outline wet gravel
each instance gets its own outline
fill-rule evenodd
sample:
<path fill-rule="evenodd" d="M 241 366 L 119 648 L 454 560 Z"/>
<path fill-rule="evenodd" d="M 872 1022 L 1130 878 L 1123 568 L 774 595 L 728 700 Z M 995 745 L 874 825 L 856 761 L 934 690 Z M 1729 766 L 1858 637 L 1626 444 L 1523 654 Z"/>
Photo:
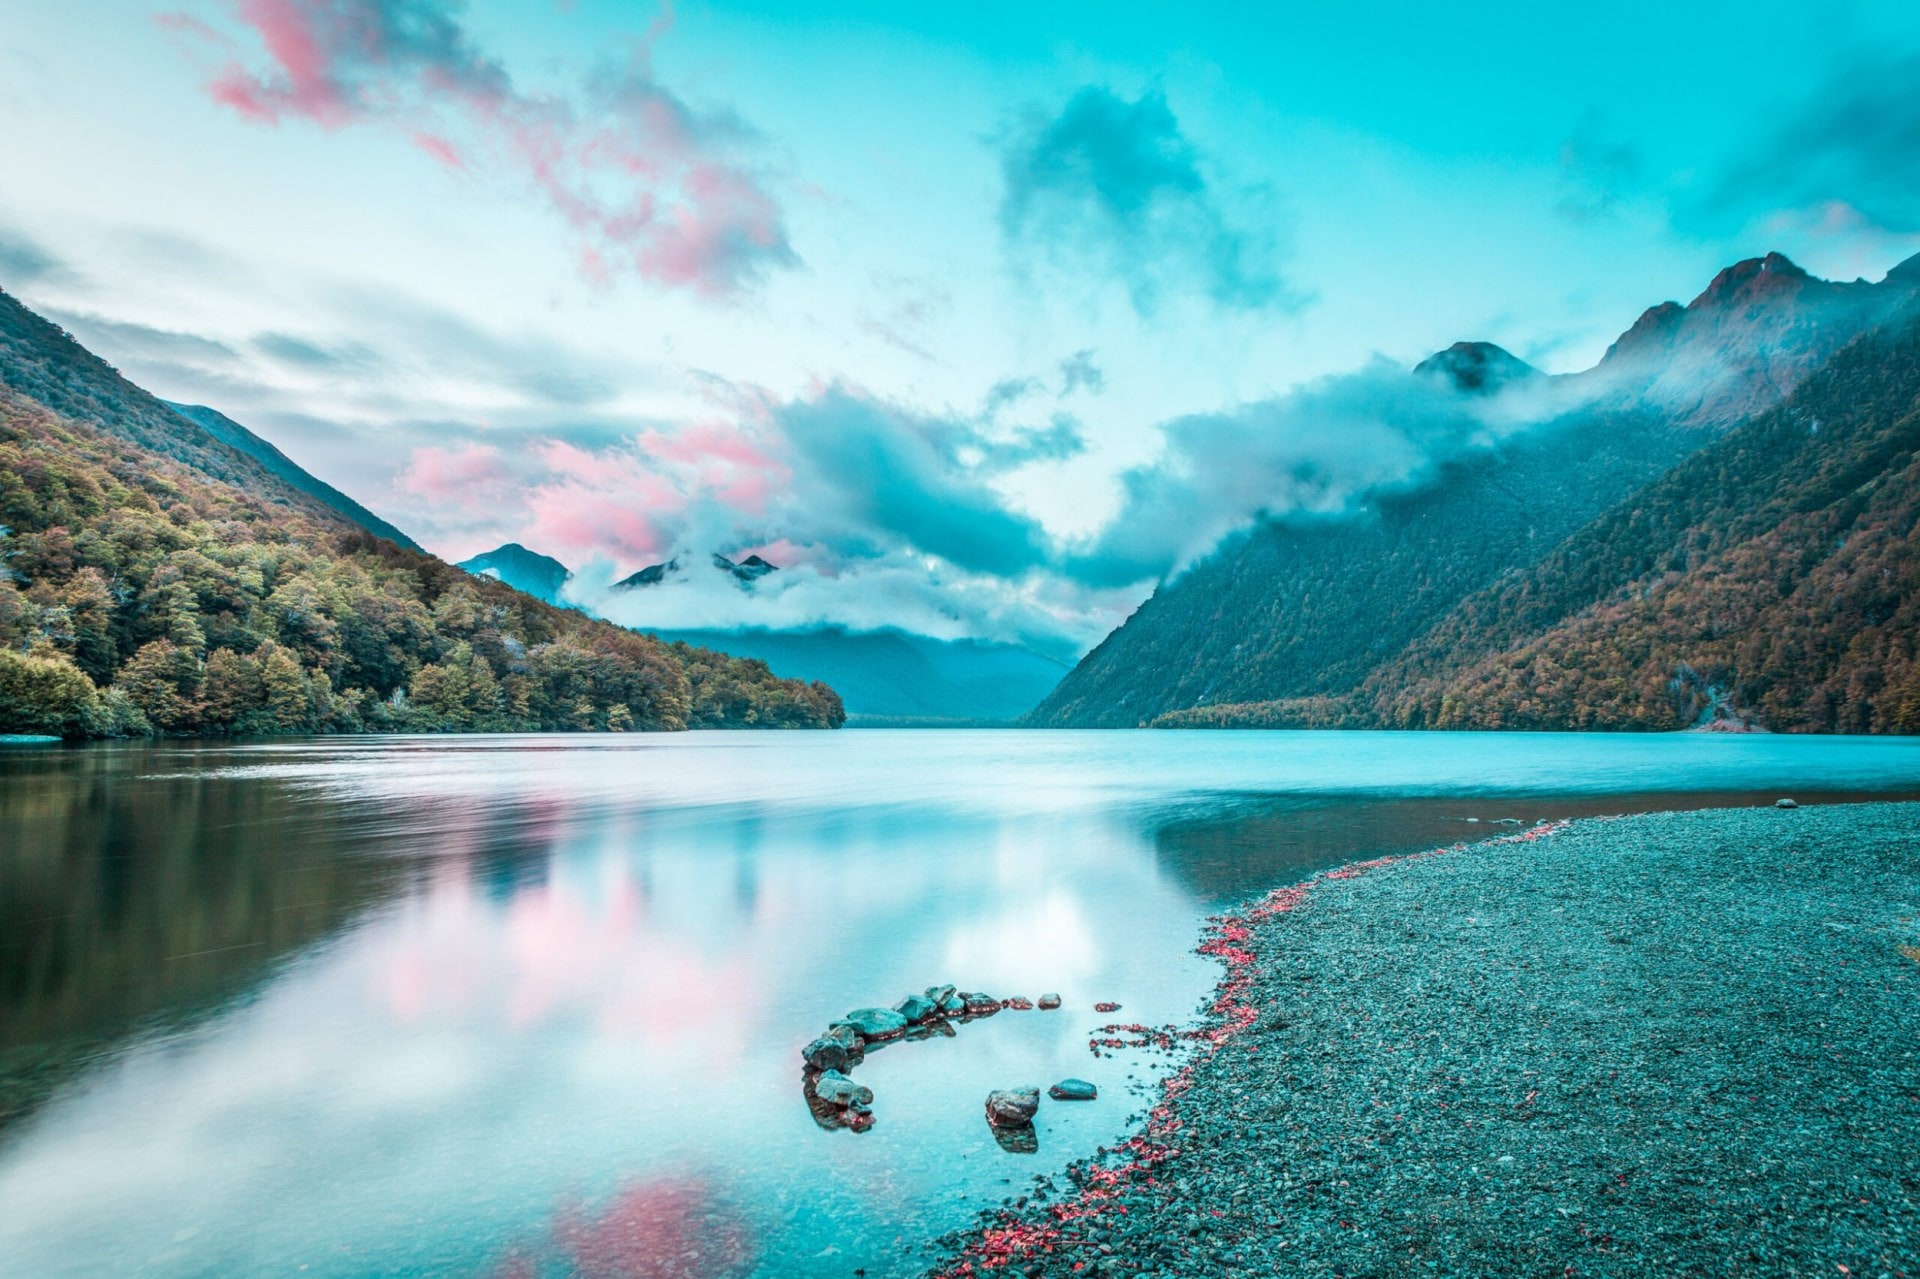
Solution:
<path fill-rule="evenodd" d="M 1322 877 L 1272 912 L 1242 911 L 1238 1029 L 1198 1048 L 1140 1137 L 1056 1188 L 947 1241 L 938 1274 L 1619 1276 L 1690 1275 L 1920 1276 L 1920 805 L 1874 804 L 1662 814 L 1578 822 L 1546 838 L 1465 848 Z"/>

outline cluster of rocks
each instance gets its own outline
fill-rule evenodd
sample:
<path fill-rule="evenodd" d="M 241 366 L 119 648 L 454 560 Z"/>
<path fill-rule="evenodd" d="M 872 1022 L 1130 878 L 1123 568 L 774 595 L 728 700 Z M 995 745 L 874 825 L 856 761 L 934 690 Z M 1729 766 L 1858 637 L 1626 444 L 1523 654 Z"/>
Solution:
<path fill-rule="evenodd" d="M 857 1009 L 830 1024 L 826 1031 L 803 1048 L 802 1094 L 816 1122 L 823 1128 L 865 1131 L 873 1126 L 873 1090 L 852 1080 L 847 1072 L 861 1063 L 868 1051 L 893 1041 L 955 1035 L 955 1025 L 1008 1010 L 1058 1010 L 1063 1002 L 1057 993 L 1042 994 L 1037 1001 L 1021 997 L 1000 1000 L 986 993 L 963 991 L 945 984 L 906 997 L 890 1008 L 874 1007 Z M 987 1099 L 986 1116 L 1002 1146 L 1016 1151 L 1038 1149 L 1031 1122 L 1040 1102 L 1037 1087 L 994 1091 Z M 1070 1078 L 1054 1085 L 1048 1092 L 1055 1100 L 1094 1100 L 1098 1093 L 1093 1084 Z"/>

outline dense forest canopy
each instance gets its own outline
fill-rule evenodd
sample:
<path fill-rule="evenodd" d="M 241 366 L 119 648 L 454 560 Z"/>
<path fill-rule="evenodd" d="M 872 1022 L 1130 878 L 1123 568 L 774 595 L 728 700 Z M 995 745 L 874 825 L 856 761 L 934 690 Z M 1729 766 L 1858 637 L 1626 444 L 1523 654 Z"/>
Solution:
<path fill-rule="evenodd" d="M 540 601 L 360 529 L 323 503 L 293 488 L 123 380 L 61 333 L 0 292 L 0 731 L 80 737 L 133 734 L 676 729 L 695 727 L 835 727 L 845 721 L 839 698 L 826 686 L 776 678 L 764 664 L 647 637 Z"/>

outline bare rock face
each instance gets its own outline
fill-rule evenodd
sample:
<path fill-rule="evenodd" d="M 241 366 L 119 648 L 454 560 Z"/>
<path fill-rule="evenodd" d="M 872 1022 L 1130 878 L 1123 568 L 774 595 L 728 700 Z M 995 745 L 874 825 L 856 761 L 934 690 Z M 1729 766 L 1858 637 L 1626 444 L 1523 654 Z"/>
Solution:
<path fill-rule="evenodd" d="M 998 1090 L 990 1093 L 986 1100 L 985 1111 L 988 1122 L 996 1128 L 1016 1127 L 1030 1125 L 1039 1105 L 1039 1089 L 1035 1087 Z"/>

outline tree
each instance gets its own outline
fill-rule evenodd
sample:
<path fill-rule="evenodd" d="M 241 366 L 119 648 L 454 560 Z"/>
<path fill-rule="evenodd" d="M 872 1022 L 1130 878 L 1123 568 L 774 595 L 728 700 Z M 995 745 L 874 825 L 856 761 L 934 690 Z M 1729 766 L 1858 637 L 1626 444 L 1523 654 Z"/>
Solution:
<path fill-rule="evenodd" d="M 228 648 L 219 648 L 208 657 L 202 691 L 203 719 L 208 726 L 231 732 L 244 733 L 258 729 L 267 699 L 258 661 L 250 655 L 239 654 Z"/>
<path fill-rule="evenodd" d="M 200 664 L 193 652 L 164 638 L 144 644 L 120 671 L 116 684 L 153 727 L 164 732 L 184 732 L 197 726 L 200 708 L 194 697 L 202 676 Z"/>
<path fill-rule="evenodd" d="M 27 655 L 0 649 L 0 732 L 81 737 L 93 735 L 99 708 L 99 694 L 91 679 L 64 657 L 50 654 Z"/>
<path fill-rule="evenodd" d="M 274 729 L 281 732 L 300 732 L 310 729 L 311 704 L 307 680 L 299 665 L 285 648 L 275 646 L 261 666 L 261 678 L 268 712 Z"/>
<path fill-rule="evenodd" d="M 68 623 L 71 634 L 71 649 L 75 663 L 96 682 L 108 680 L 119 656 L 112 632 L 112 617 L 115 601 L 105 576 L 98 568 L 88 566 L 77 571 L 61 591 L 61 599 L 68 611 Z"/>

